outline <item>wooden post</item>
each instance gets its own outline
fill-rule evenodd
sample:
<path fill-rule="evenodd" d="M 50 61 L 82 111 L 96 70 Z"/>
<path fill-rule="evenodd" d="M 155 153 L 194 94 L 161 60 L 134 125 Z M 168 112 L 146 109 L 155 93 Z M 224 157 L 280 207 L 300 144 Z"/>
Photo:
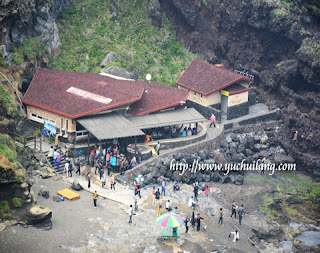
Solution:
<path fill-rule="evenodd" d="M 89 163 L 90 149 L 90 132 L 88 132 L 88 146 L 87 157 L 88 165 Z"/>
<path fill-rule="evenodd" d="M 42 152 L 42 139 L 43 137 L 41 135 L 40 140 L 40 152 Z"/>
<path fill-rule="evenodd" d="M 24 146 L 24 150 L 26 147 L 26 137 L 24 137 L 24 144 L 23 142 Z"/>
<path fill-rule="evenodd" d="M 196 132 L 198 132 L 198 121 L 196 124 Z"/>
<path fill-rule="evenodd" d="M 135 143 L 135 156 L 137 153 L 137 137 L 135 135 L 134 139 Z"/>
<path fill-rule="evenodd" d="M 36 150 L 36 134 L 34 137 L 34 150 Z"/>

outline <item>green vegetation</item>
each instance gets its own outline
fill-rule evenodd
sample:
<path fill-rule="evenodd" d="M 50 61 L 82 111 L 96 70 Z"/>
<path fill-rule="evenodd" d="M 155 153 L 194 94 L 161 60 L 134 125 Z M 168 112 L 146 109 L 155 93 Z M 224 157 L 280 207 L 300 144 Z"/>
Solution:
<path fill-rule="evenodd" d="M 148 15 L 148 6 L 147 1 L 142 0 L 130 1 L 120 1 L 116 2 L 117 17 L 113 22 L 111 19 L 109 1 L 99 0 L 87 0 L 80 2 L 74 2 L 70 8 L 64 10 L 62 17 L 58 23 L 60 37 L 62 42 L 61 55 L 50 62 L 49 68 L 73 71 L 99 73 L 101 69 L 99 65 L 104 58 L 109 52 L 113 52 L 116 56 L 117 60 L 121 66 L 129 71 L 138 71 L 142 80 L 148 72 L 152 75 L 153 81 L 157 81 L 168 84 L 174 85 L 180 75 L 181 71 L 189 65 L 192 59 L 197 57 L 191 53 L 177 42 L 175 36 L 175 32 L 171 26 L 167 18 L 163 16 L 162 28 L 159 30 L 152 26 L 150 17 Z M 89 57 L 88 61 L 85 56 Z"/>
<path fill-rule="evenodd" d="M 16 178 L 18 181 L 22 181 L 25 177 L 25 170 L 21 164 L 18 160 L 18 155 L 16 151 L 15 146 L 13 142 L 9 136 L 2 134 L 0 134 L 0 153 L 4 155 L 14 167 L 14 171 L 0 171 L 0 177 L 2 178 L 11 177 L 11 173 L 15 173 Z"/>
<path fill-rule="evenodd" d="M 0 215 L 1 219 L 10 219 L 12 216 L 12 211 L 9 206 L 8 201 L 3 201 L 1 202 L 0 203 Z"/>
<path fill-rule="evenodd" d="M 316 66 L 320 66 L 320 41 L 316 39 L 312 38 L 308 38 L 304 39 L 301 46 L 297 52 L 297 53 L 301 53 L 305 55 L 309 58 L 314 62 L 313 64 L 316 68 Z"/>
<path fill-rule="evenodd" d="M 0 104 L 6 111 L 9 116 L 13 118 L 19 115 L 20 114 L 17 110 L 15 102 L 13 97 L 7 88 L 4 84 L 0 83 Z"/>
<path fill-rule="evenodd" d="M 19 65 L 23 63 L 25 61 L 29 61 L 37 58 L 37 57 L 42 55 L 47 51 L 48 47 L 43 43 L 39 40 L 35 38 L 29 38 L 21 47 L 17 48 L 13 46 L 12 50 L 13 54 L 12 55 L 12 63 L 15 65 Z"/>
<path fill-rule="evenodd" d="M 21 198 L 15 197 L 14 199 L 13 197 L 12 203 L 13 201 L 13 205 L 17 208 L 20 208 L 22 206 L 22 202 Z"/>
<path fill-rule="evenodd" d="M 267 177 L 266 176 L 264 180 L 258 177 L 249 177 L 247 180 L 259 181 L 273 185 L 275 189 L 272 194 L 268 193 L 262 197 L 263 201 L 263 204 L 259 206 L 259 209 L 267 214 L 268 217 L 275 219 L 282 218 L 284 214 L 294 219 L 298 219 L 300 221 L 311 222 L 312 220 L 316 220 L 317 216 L 319 216 L 320 204 L 317 200 L 319 199 L 320 195 L 320 183 L 310 181 L 310 180 L 300 178 L 297 174 L 289 173 L 284 173 L 279 177 L 275 178 Z M 281 200 L 281 206 L 284 213 L 280 213 L 274 210 L 272 210 L 271 205 L 274 199 Z M 290 205 L 287 201 L 288 199 L 295 200 L 296 202 L 302 204 Z"/>
<path fill-rule="evenodd" d="M 8 66 L 9 65 L 5 63 L 3 57 L 2 53 L 0 53 L 0 67 L 4 67 L 7 68 Z"/>

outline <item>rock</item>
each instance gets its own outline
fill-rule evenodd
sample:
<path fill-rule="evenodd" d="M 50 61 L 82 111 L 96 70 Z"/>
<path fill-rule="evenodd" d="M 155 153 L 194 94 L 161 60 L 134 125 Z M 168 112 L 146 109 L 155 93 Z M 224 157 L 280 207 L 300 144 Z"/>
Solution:
<path fill-rule="evenodd" d="M 70 158 L 77 158 L 78 156 L 78 154 L 74 145 L 73 144 L 69 144 L 67 147 L 68 155 Z"/>
<path fill-rule="evenodd" d="M 151 174 L 153 178 L 157 178 L 161 176 L 159 168 L 155 167 L 152 167 L 152 169 Z"/>
<path fill-rule="evenodd" d="M 182 154 L 180 153 L 178 153 L 174 155 L 174 159 L 178 161 L 182 158 Z"/>
<path fill-rule="evenodd" d="M 162 185 L 162 182 L 165 181 L 166 181 L 167 184 L 168 182 L 167 178 L 163 177 L 165 176 L 161 176 L 156 179 L 158 184 L 161 185 Z"/>
<path fill-rule="evenodd" d="M 254 138 L 254 142 L 255 144 L 260 143 L 261 139 L 261 137 L 259 136 L 255 136 Z"/>
<path fill-rule="evenodd" d="M 53 201 L 57 202 L 61 202 L 61 197 L 56 195 L 54 196 L 53 196 L 52 200 L 53 198 Z"/>
<path fill-rule="evenodd" d="M 102 73 L 110 74 L 116 76 L 128 79 L 131 79 L 131 75 L 126 69 L 116 66 L 111 66 L 106 69 L 102 69 L 101 72 Z"/>
<path fill-rule="evenodd" d="M 167 169 L 165 175 L 166 178 L 172 178 L 173 170 Z"/>
<path fill-rule="evenodd" d="M 214 158 L 216 162 L 216 163 L 221 164 L 224 166 L 226 166 L 224 165 L 228 162 L 227 161 L 223 155 L 224 154 L 219 153 L 221 152 L 215 151 L 214 154 Z"/>
<path fill-rule="evenodd" d="M 305 201 L 301 199 L 293 198 L 295 197 L 291 197 L 287 199 L 286 198 L 286 202 L 290 204 L 290 205 L 299 204 L 303 204 Z"/>
<path fill-rule="evenodd" d="M 41 178 L 46 179 L 50 177 L 50 174 L 46 172 L 40 172 L 40 174 Z"/>
<path fill-rule="evenodd" d="M 233 182 L 232 178 L 228 175 L 226 175 L 222 177 L 220 181 L 221 184 L 229 183 L 233 183 Z"/>
<path fill-rule="evenodd" d="M 78 180 L 75 179 L 72 184 L 71 188 L 74 190 L 79 191 L 83 189 L 83 188 L 80 184 Z"/>
<path fill-rule="evenodd" d="M 233 142 L 239 142 L 240 141 L 239 137 L 235 134 L 231 134 L 230 137 L 231 137 Z"/>
<path fill-rule="evenodd" d="M 152 183 L 153 178 L 151 174 L 148 174 L 144 176 L 145 180 L 144 184 L 145 183 L 147 185 Z"/>
<path fill-rule="evenodd" d="M 210 178 L 210 174 L 203 174 L 203 181 L 206 182 L 210 182 L 211 176 Z"/>
<path fill-rule="evenodd" d="M 245 145 L 243 146 L 247 147 L 247 138 L 245 137 L 241 138 L 240 139 L 240 144 Z"/>
<path fill-rule="evenodd" d="M 219 182 L 221 180 L 222 176 L 221 177 L 218 171 L 216 171 L 212 173 L 210 177 L 211 181 L 214 182 Z"/>
<path fill-rule="evenodd" d="M 246 149 L 245 154 L 248 156 L 252 156 L 254 154 L 250 149 Z"/>
<path fill-rule="evenodd" d="M 296 161 L 290 156 L 283 155 L 279 154 L 276 154 L 274 157 L 274 161 L 277 165 L 280 164 L 289 163 L 293 163 Z"/>
<path fill-rule="evenodd" d="M 168 158 L 170 157 L 165 157 L 167 158 L 164 158 L 163 163 L 163 165 L 169 167 L 171 163 L 172 159 Z M 173 163 L 175 162 L 174 160 Z"/>
<path fill-rule="evenodd" d="M 232 142 L 232 139 L 229 135 L 225 137 L 225 139 L 228 144 Z"/>
<path fill-rule="evenodd" d="M 117 61 L 115 55 L 112 53 L 108 53 L 104 59 L 102 61 L 100 65 L 101 67 L 105 67 L 106 66 L 110 63 L 112 62 L 116 62 Z"/>
<path fill-rule="evenodd" d="M 282 213 L 282 207 L 280 203 L 271 203 L 269 206 L 271 209 L 276 211 Z"/>
<path fill-rule="evenodd" d="M 28 210 L 26 210 L 25 215 L 26 223 L 30 225 L 32 225 L 40 223 L 51 218 L 52 217 L 52 213 L 50 208 L 39 205 L 34 205 Z"/>
<path fill-rule="evenodd" d="M 238 146 L 237 152 L 240 153 L 246 154 L 246 150 L 245 145 L 241 144 Z"/>
<path fill-rule="evenodd" d="M 247 139 L 247 148 L 251 149 L 252 151 L 254 144 L 254 137 L 252 136 L 248 136 Z"/>
<path fill-rule="evenodd" d="M 39 164 L 42 168 L 43 167 L 46 165 L 41 161 L 40 160 Z"/>
<path fill-rule="evenodd" d="M 179 171 L 175 171 L 174 173 L 173 171 L 172 179 L 175 181 L 181 181 L 181 175 L 179 175 L 180 172 Z"/>
<path fill-rule="evenodd" d="M 237 148 L 237 144 L 233 142 L 229 143 L 229 148 L 232 149 L 236 150 Z"/>
<path fill-rule="evenodd" d="M 41 196 L 47 199 L 50 197 L 49 192 L 50 191 L 42 190 L 42 189 L 38 192 L 38 196 Z"/>
<path fill-rule="evenodd" d="M 150 0 L 149 15 L 152 21 L 152 25 L 159 29 L 161 28 L 162 20 L 162 15 L 161 8 L 159 0 L 152 0 L 151 2 Z"/>
<path fill-rule="evenodd" d="M 237 175 L 236 175 L 234 179 L 234 183 L 237 185 L 242 185 L 244 181 L 244 176 L 243 176 L 239 174 Z"/>
<path fill-rule="evenodd" d="M 55 176 L 55 173 L 52 177 L 51 173 L 50 175 L 54 181 L 58 181 L 62 179 L 63 178 L 59 176 Z"/>
<path fill-rule="evenodd" d="M 271 228 L 267 230 L 268 229 L 258 228 L 253 228 L 252 230 L 256 235 L 259 239 L 268 240 L 274 238 L 279 238 L 283 231 L 282 230 L 280 227 L 271 227 Z"/>
<path fill-rule="evenodd" d="M 263 135 L 260 140 L 261 143 L 263 144 L 267 143 L 268 139 L 268 136 L 267 135 Z"/>
<path fill-rule="evenodd" d="M 261 149 L 261 145 L 259 144 L 254 144 L 253 151 L 255 152 L 259 152 Z"/>

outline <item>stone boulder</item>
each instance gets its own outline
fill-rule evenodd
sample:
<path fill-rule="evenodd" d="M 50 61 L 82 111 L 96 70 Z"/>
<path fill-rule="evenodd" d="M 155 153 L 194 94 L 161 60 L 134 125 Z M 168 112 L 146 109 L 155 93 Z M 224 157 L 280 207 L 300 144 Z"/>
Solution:
<path fill-rule="evenodd" d="M 210 182 L 211 177 L 210 176 L 209 174 L 204 174 L 203 177 L 203 181 L 206 182 Z"/>
<path fill-rule="evenodd" d="M 280 154 L 276 154 L 274 157 L 274 161 L 277 165 L 280 164 L 289 163 L 293 163 L 296 161 L 290 156 L 288 156 Z"/>
<path fill-rule="evenodd" d="M 222 178 L 222 177 L 218 171 L 216 171 L 212 173 L 210 177 L 210 181 L 215 182 L 219 182 Z"/>
<path fill-rule="evenodd" d="M 182 178 L 180 174 L 179 176 L 180 172 L 179 171 L 175 171 L 175 173 L 174 171 L 171 178 L 175 181 L 181 181 Z"/>
<path fill-rule="evenodd" d="M 120 77 L 128 79 L 131 79 L 131 75 L 128 71 L 123 68 L 116 66 L 112 66 L 105 69 L 103 69 L 99 72 L 109 74 Z"/>
<path fill-rule="evenodd" d="M 234 183 L 237 185 L 242 185 L 244 181 L 244 176 L 243 176 L 239 174 L 235 176 L 234 179 Z"/>
<path fill-rule="evenodd" d="M 180 153 L 178 153 L 174 155 L 174 159 L 178 161 L 182 158 L 182 154 Z"/>
<path fill-rule="evenodd" d="M 273 226 L 268 229 L 260 228 L 252 228 L 253 233 L 260 239 L 266 240 L 266 241 L 273 238 L 280 238 L 280 236 L 283 232 L 281 228 Z"/>
<path fill-rule="evenodd" d="M 147 185 L 152 183 L 153 182 L 153 178 L 151 174 L 148 174 L 144 176 L 145 182 L 143 182 Z"/>
<path fill-rule="evenodd" d="M 117 61 L 115 55 L 112 53 L 107 54 L 106 56 L 102 61 L 100 65 L 101 67 L 105 67 L 106 66 L 110 63 L 112 62 L 116 62 Z"/>
<path fill-rule="evenodd" d="M 169 169 L 167 169 L 165 175 L 166 178 L 172 178 L 172 175 L 174 171 Z"/>
<path fill-rule="evenodd" d="M 223 155 L 224 154 L 219 153 L 221 152 L 215 151 L 214 154 L 214 160 L 217 162 L 215 163 L 222 164 L 224 167 L 225 165 L 227 162 L 227 161 Z"/>
<path fill-rule="evenodd" d="M 24 214 L 25 214 L 25 219 L 27 224 L 32 225 L 40 223 L 45 221 L 51 218 L 52 216 L 52 212 L 50 208 L 39 205 L 32 205 L 30 209 L 26 210 Z"/>
<path fill-rule="evenodd" d="M 244 145 L 242 144 L 241 143 L 238 147 L 237 152 L 240 153 L 246 154 L 246 149 Z"/>
<path fill-rule="evenodd" d="M 75 179 L 72 184 L 71 188 L 74 190 L 79 191 L 83 189 L 83 188 L 80 184 L 78 180 Z"/>
<path fill-rule="evenodd" d="M 255 144 L 254 141 L 254 137 L 252 136 L 248 136 L 247 139 L 247 148 L 253 150 L 254 144 Z"/>
<path fill-rule="evenodd" d="M 225 137 L 225 140 L 228 144 L 232 142 L 232 140 L 231 135 L 230 137 L 229 135 Z"/>
<path fill-rule="evenodd" d="M 169 167 L 171 163 L 172 159 L 168 158 L 170 157 L 165 157 L 167 158 L 164 158 L 163 163 L 163 165 Z"/>
<path fill-rule="evenodd" d="M 157 184 L 162 185 L 162 182 L 165 181 L 167 185 L 167 183 L 171 180 L 169 180 L 163 176 L 161 176 L 156 179 L 157 183 Z"/>
<path fill-rule="evenodd" d="M 239 137 L 235 134 L 231 134 L 230 137 L 231 137 L 233 142 L 239 142 L 240 141 Z"/>
<path fill-rule="evenodd" d="M 255 152 L 259 152 L 261 149 L 261 144 L 254 144 L 253 151 Z"/>
<path fill-rule="evenodd" d="M 254 136 L 254 142 L 255 144 L 260 143 L 261 139 L 261 137 L 259 136 Z"/>
<path fill-rule="evenodd" d="M 157 178 L 161 176 L 159 168 L 156 167 L 152 167 L 151 174 L 153 178 Z"/>
<path fill-rule="evenodd" d="M 159 170 L 161 175 L 165 175 L 167 170 L 168 170 L 167 167 L 162 165 L 162 167 L 161 165 Z"/>
<path fill-rule="evenodd" d="M 49 192 L 50 191 L 46 191 L 41 189 L 38 193 L 38 196 L 41 196 L 47 199 L 50 197 Z"/>
<path fill-rule="evenodd" d="M 222 177 L 220 181 L 221 184 L 229 183 L 233 183 L 234 182 L 233 177 L 229 176 L 230 175 L 226 175 Z"/>
<path fill-rule="evenodd" d="M 71 158 L 77 158 L 78 156 L 78 154 L 74 145 L 72 144 L 71 144 L 67 146 L 67 150 L 65 151 L 68 151 L 68 156 Z"/>

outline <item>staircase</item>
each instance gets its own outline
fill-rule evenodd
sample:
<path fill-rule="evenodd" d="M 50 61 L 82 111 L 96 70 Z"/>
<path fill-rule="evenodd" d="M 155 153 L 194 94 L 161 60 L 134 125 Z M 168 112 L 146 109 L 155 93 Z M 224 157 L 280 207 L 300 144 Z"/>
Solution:
<path fill-rule="evenodd" d="M 61 160 L 59 168 L 59 172 L 57 172 L 57 168 L 54 164 L 54 159 L 52 157 L 48 157 L 48 152 L 46 155 L 47 164 L 50 165 L 48 166 L 54 169 L 57 174 L 62 174 L 64 173 L 64 169 L 65 165 L 67 162 L 64 157 L 64 154 L 62 153 L 60 154 L 61 158 Z"/>

